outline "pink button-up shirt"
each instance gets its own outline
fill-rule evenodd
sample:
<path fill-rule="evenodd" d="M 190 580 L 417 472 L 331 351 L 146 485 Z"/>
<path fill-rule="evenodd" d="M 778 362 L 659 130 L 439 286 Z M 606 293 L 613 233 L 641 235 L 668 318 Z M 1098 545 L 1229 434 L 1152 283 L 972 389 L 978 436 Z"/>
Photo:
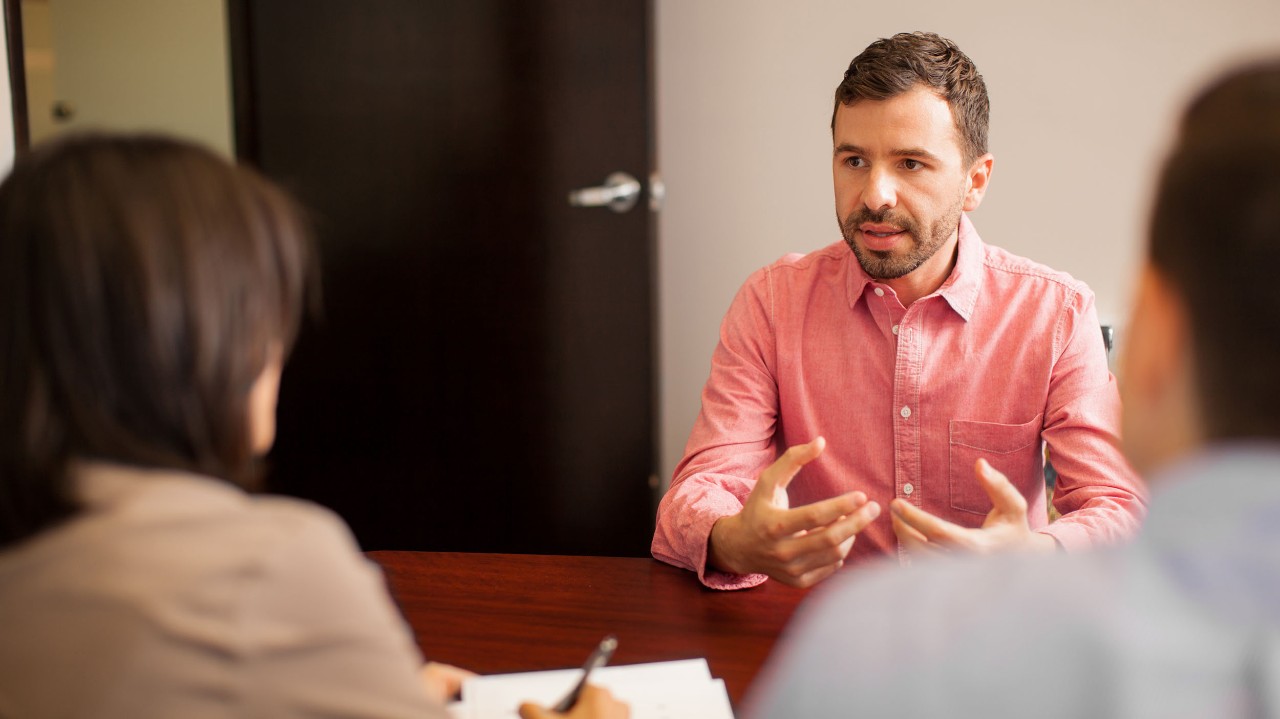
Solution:
<path fill-rule="evenodd" d="M 729 589 L 759 585 L 765 575 L 733 575 L 707 569 L 707 543 L 715 520 L 739 512 L 757 476 L 789 446 L 826 436 L 825 454 L 801 470 L 787 489 L 793 507 L 860 489 L 884 507 L 896 496 L 960 526 L 979 527 L 992 505 L 974 476 L 975 459 L 983 456 L 1014 483 L 1028 500 L 1030 525 L 1069 550 L 1126 538 L 1138 528 L 1145 509 L 1144 486 L 1118 450 L 1119 397 L 1108 366 L 1091 291 L 1069 276 L 982 243 L 966 215 L 961 221 L 956 265 L 942 288 L 904 308 L 890 287 L 867 276 L 843 240 L 806 256 L 790 255 L 753 274 L 742 287 L 724 319 L 700 413 L 671 486 L 660 504 L 652 550 L 655 558 L 695 571 L 709 587 Z M 846 563 L 899 552 L 887 512 L 858 535 Z M 1058 474 L 1053 504 L 1062 517 L 1048 524 L 1042 441 Z"/>

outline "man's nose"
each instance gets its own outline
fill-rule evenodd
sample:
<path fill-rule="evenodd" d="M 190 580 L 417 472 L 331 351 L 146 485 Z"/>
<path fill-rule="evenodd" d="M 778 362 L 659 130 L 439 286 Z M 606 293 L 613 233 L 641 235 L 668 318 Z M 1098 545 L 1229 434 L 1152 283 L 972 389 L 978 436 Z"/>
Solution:
<path fill-rule="evenodd" d="M 869 172 L 867 184 L 864 188 L 862 200 L 865 206 L 872 211 L 895 208 L 896 204 L 896 187 L 895 180 L 891 173 L 877 168 Z"/>

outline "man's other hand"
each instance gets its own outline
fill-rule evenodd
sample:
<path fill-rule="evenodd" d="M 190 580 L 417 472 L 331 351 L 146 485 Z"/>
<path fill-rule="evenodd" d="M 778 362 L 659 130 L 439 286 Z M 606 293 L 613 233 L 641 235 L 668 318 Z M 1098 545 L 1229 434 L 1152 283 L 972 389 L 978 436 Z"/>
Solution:
<path fill-rule="evenodd" d="M 880 506 L 857 491 L 793 509 L 789 508 L 786 488 L 801 467 L 820 456 L 825 447 L 825 439 L 819 437 L 806 444 L 793 446 L 759 476 L 740 513 L 717 520 L 709 537 L 708 564 L 722 571 L 738 574 L 761 573 L 786 584 L 802 587 L 812 586 L 838 570 L 851 549 L 857 534 L 880 514 Z"/>
<path fill-rule="evenodd" d="M 956 551 L 987 553 L 1011 549 L 1026 549 L 1050 551 L 1057 547 L 1056 541 L 1049 535 L 1033 532 L 1029 529 L 1026 500 L 1003 474 L 990 466 L 984 458 L 975 462 L 975 474 L 979 483 L 992 501 L 993 507 L 980 528 L 966 528 L 942 519 L 921 509 L 902 499 L 895 499 L 890 504 L 890 512 L 895 533 L 902 544 L 909 552 L 918 556 Z"/>

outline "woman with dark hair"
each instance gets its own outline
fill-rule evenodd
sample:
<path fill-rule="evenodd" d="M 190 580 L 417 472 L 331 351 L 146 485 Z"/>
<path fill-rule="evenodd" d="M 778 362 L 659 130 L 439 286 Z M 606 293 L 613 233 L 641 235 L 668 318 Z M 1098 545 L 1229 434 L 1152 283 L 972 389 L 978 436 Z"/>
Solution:
<path fill-rule="evenodd" d="M 423 672 L 417 648 L 372 565 L 363 559 L 345 525 L 329 511 L 299 500 L 249 495 L 258 478 L 258 460 L 275 438 L 274 412 L 282 366 L 299 327 L 315 263 L 306 229 L 292 200 L 266 180 L 187 143 L 155 136 L 78 136 L 40 148 L 19 160 L 0 193 L 0 716 L 354 716 L 371 717 L 446 716 L 442 695 L 457 686 L 458 671 Z M 617 708 L 603 692 L 593 692 L 579 710 L 592 717 Z"/>

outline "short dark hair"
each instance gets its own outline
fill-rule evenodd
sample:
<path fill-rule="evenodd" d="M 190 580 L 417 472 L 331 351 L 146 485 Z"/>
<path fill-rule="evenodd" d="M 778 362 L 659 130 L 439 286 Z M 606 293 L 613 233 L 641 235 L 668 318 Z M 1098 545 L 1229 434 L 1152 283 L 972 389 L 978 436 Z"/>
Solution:
<path fill-rule="evenodd" d="M 841 105 L 849 105 L 861 99 L 886 100 L 906 92 L 919 85 L 929 87 L 948 102 L 952 112 L 965 162 L 969 164 L 988 151 L 989 100 L 984 80 L 974 64 L 953 42 L 934 33 L 912 31 L 877 40 L 852 60 L 835 92 L 832 125 L 834 131 L 836 113 Z"/>
<path fill-rule="evenodd" d="M 158 135 L 75 135 L 38 148 L 20 159 L 0 187 L 0 453 L 0 545 L 17 541 L 74 514 L 77 508 L 68 468 L 79 459 L 197 472 L 249 486 L 256 480 L 256 464 L 247 419 L 247 394 L 277 342 L 287 352 L 298 330 L 315 261 L 303 216 L 285 193 L 250 169 L 236 167 L 205 149 Z"/>
<path fill-rule="evenodd" d="M 1181 297 L 1189 316 L 1197 393 L 1205 431 L 1210 439 L 1280 438 L 1280 285 L 1274 277 L 1280 268 L 1280 59 L 1235 70 L 1211 85 L 1192 102 L 1183 119 L 1178 139 L 1162 171 L 1149 236 L 1149 261 Z"/>

